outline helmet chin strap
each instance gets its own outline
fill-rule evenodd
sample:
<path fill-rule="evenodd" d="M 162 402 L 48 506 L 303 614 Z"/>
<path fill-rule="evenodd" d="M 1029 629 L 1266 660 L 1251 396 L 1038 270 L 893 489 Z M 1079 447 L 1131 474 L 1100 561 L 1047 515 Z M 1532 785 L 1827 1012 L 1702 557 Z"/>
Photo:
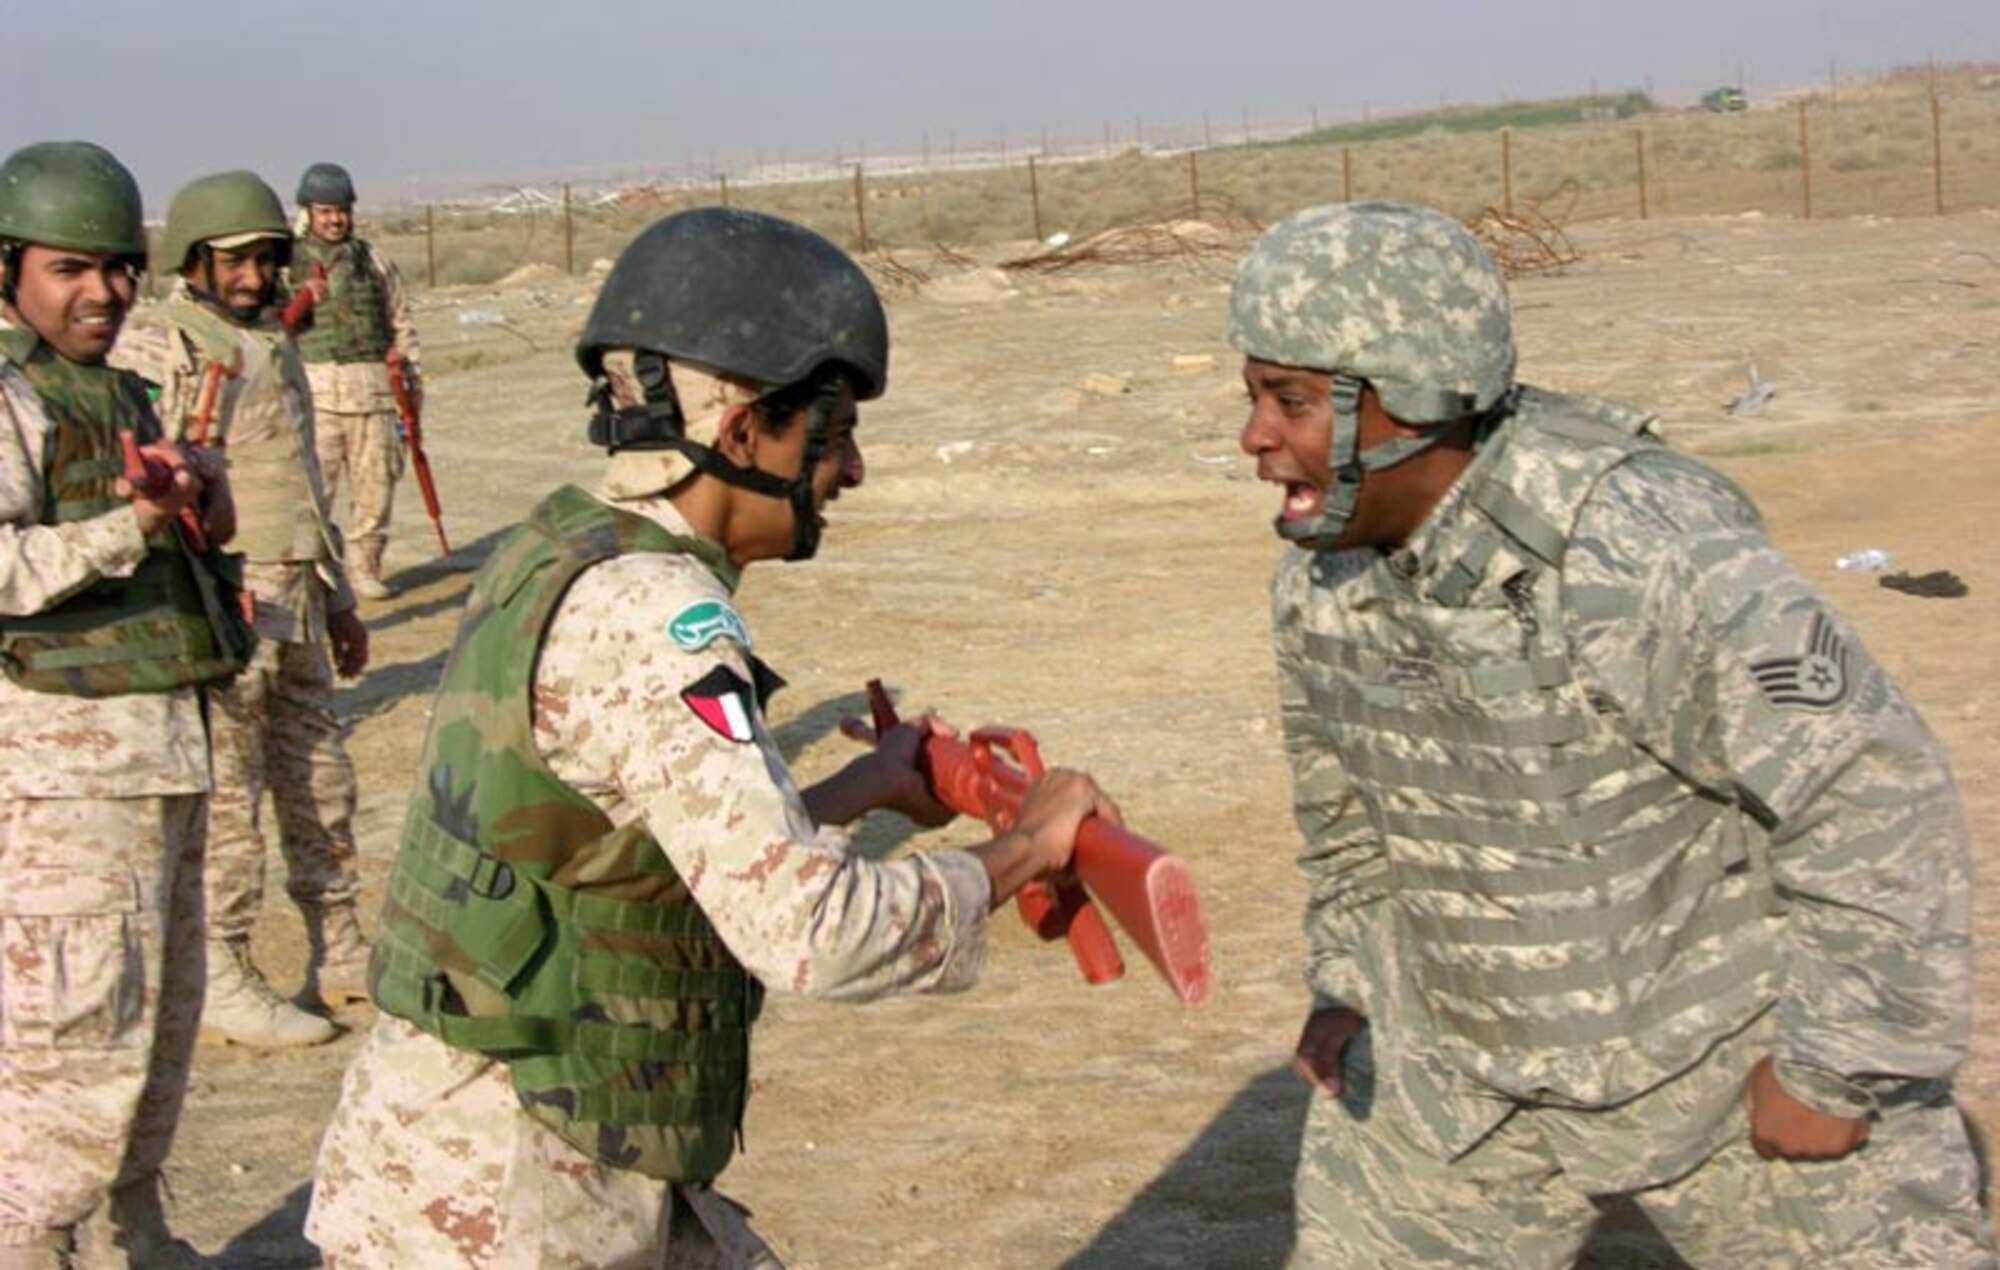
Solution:
<path fill-rule="evenodd" d="M 589 425 L 589 440 L 615 453 L 622 449 L 670 449 L 683 454 L 698 470 L 734 486 L 789 503 L 793 519 L 793 541 L 785 559 L 799 562 L 815 556 L 820 539 L 820 522 L 813 498 L 813 475 L 826 446 L 832 417 L 841 397 L 842 381 L 838 375 L 828 375 L 817 384 L 806 407 L 806 440 L 799 473 L 789 480 L 758 468 L 736 465 L 715 448 L 692 441 L 684 435 L 685 421 L 664 357 L 649 353 L 634 358 L 634 369 L 647 397 L 642 406 L 614 407 L 608 381 L 600 377 L 593 385 L 590 402 L 596 408 Z"/>
<path fill-rule="evenodd" d="M 1333 418 L 1329 448 L 1329 466 L 1333 479 L 1317 516 L 1296 520 L 1280 517 L 1275 525 L 1281 538 L 1302 546 L 1323 549 L 1333 544 L 1352 518 L 1365 474 L 1395 466 L 1440 443 L 1451 429 L 1446 423 L 1433 426 L 1416 435 L 1398 437 L 1361 451 L 1359 444 L 1359 404 L 1365 380 L 1337 371 L 1331 377 L 1330 398 Z"/>

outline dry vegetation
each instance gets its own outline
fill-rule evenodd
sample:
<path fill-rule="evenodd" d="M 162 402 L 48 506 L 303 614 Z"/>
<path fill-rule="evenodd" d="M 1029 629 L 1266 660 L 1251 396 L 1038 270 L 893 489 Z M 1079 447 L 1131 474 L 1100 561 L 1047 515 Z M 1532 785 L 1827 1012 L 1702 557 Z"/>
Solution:
<path fill-rule="evenodd" d="M 1262 144 L 1169 153 L 1128 150 L 1109 158 L 1040 160 L 1035 167 L 1039 219 L 1024 155 L 1008 166 L 863 177 L 869 245 L 904 249 L 1030 239 L 1036 227 L 1081 238 L 1113 227 L 1177 219 L 1197 208 L 1268 223 L 1300 207 L 1345 198 L 1390 197 L 1432 203 L 1469 220 L 1489 206 L 1520 212 L 1546 206 L 1575 221 L 1640 215 L 1639 154 L 1644 145 L 1646 213 L 1655 216 L 1746 212 L 1799 216 L 1804 211 L 1798 103 L 1805 105 L 1813 215 L 1926 215 L 1936 203 L 1930 75 L 1912 72 L 1726 115 L 1684 111 L 1513 131 L 1509 136 L 1511 183 L 1505 178 L 1501 134 L 1436 131 L 1416 138 L 1348 145 Z M 643 226 L 674 208 L 719 201 L 721 184 L 690 190 L 645 187 L 601 208 L 579 194 L 567 243 L 560 208 L 504 214 L 484 207 L 436 208 L 436 279 L 441 284 L 487 284 L 535 263 L 560 268 L 568 255 L 578 271 L 616 251 Z M 1941 70 L 1936 81 L 1946 210 L 2000 206 L 2000 91 L 1991 66 Z M 793 218 L 851 247 L 860 245 L 852 179 L 745 186 L 731 181 L 728 202 Z M 381 210 L 365 228 L 419 284 L 429 280 L 424 208 Z"/>

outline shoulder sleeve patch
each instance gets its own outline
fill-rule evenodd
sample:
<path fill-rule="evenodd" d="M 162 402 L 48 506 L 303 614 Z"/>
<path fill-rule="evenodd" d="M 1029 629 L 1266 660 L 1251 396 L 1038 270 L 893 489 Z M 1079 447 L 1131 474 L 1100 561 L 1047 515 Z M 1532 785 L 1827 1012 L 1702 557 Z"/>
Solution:
<path fill-rule="evenodd" d="M 677 647 L 690 652 L 698 651 L 723 638 L 732 639 L 746 650 L 750 649 L 751 642 L 747 629 L 740 616 L 729 604 L 718 600 L 706 599 L 687 605 L 667 621 L 666 632 Z"/>
<path fill-rule="evenodd" d="M 698 719 L 715 734 L 741 745 L 754 739 L 754 721 L 755 700 L 751 685 L 727 665 L 718 665 L 707 674 L 682 690 L 681 697 Z"/>

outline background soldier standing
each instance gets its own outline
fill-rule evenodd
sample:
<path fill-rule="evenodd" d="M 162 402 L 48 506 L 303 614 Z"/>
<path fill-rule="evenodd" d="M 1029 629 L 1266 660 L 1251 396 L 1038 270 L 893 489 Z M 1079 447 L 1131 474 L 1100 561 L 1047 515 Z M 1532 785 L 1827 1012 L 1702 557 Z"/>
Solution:
<path fill-rule="evenodd" d="M 775 218 L 714 208 L 658 221 L 619 257 L 586 326 L 578 356 L 599 387 L 591 439 L 616 451 L 597 493 L 567 486 L 546 499 L 479 572 L 437 700 L 372 966 L 381 1020 L 348 1074 L 320 1155 L 307 1233 L 339 1267 L 776 1264 L 739 1209 L 711 1188 L 732 1154 L 749 1089 L 749 1033 L 765 989 L 849 1000 L 970 986 L 983 964 L 988 911 L 1032 878 L 1066 863 L 1079 820 L 1116 811 L 1079 772 L 1052 771 L 1030 790 L 1016 828 L 969 851 L 937 850 L 882 864 L 851 853 L 838 827 L 880 807 L 932 824 L 948 819 L 914 765 L 925 724 L 903 725 L 829 780 L 799 791 L 762 717 L 762 700 L 780 681 L 757 658 L 730 595 L 750 561 L 812 556 L 826 503 L 863 480 L 855 404 L 885 387 L 889 338 L 878 297 L 858 267 L 825 239 Z"/>
<path fill-rule="evenodd" d="M 287 871 L 287 890 L 305 919 L 311 958 L 302 1000 L 309 1005 L 364 999 L 366 949 L 356 917 L 355 778 L 330 702 L 335 674 L 357 676 L 367 665 L 367 638 L 342 574 L 338 535 L 329 520 L 314 447 L 310 395 L 292 340 L 270 304 L 292 239 L 277 195 L 251 172 L 227 172 L 198 179 L 177 192 L 168 210 L 161 259 L 181 275 L 155 326 L 135 331 L 120 346 L 119 357 L 160 387 L 160 413 L 171 433 L 185 436 L 208 427 L 226 445 L 239 516 L 238 537 L 262 642 L 246 674 L 216 696 L 213 720 L 216 786 L 212 804 L 207 883 L 208 985 L 203 1031 L 240 1043 L 264 1046 L 315 1045 L 337 1034 L 329 1020 L 294 1007 L 275 992 L 250 958 L 249 941 L 262 900 L 265 850 L 260 825 L 263 793 L 271 792 Z M 211 366 L 222 368 L 218 392 L 205 392 Z M 201 419 L 213 399 L 213 420 Z"/>
<path fill-rule="evenodd" d="M 248 652 L 249 630 L 228 620 L 234 599 L 178 533 L 183 509 L 206 510 L 211 535 L 227 536 L 227 491 L 218 460 L 163 443 L 141 381 L 104 363 L 132 302 L 145 255 L 140 194 L 131 174 L 108 152 L 86 142 L 26 146 L 0 168 L 0 562 L 0 988 L 0 1268 L 58 1270 L 64 1266 L 201 1265 L 193 1249 L 169 1235 L 160 1207 L 160 1170 L 169 1152 L 190 1068 L 202 993 L 201 874 L 208 758 L 197 685 L 238 670 Z M 156 493 L 135 493 L 123 482 L 123 435 L 172 475 Z"/>
<path fill-rule="evenodd" d="M 1299 212 L 1261 238 L 1237 276 L 1230 323 L 1252 402 L 1241 445 L 1285 492 L 1273 606 L 1284 720 L 1311 895 L 1306 921 L 1316 1002 L 1298 1047 L 1297 1070 L 1330 1096 L 1313 1100 L 1296 1184 L 1302 1265 L 1570 1266 L 1598 1216 L 1593 1199 L 1627 1193 L 1690 1261 L 1702 1265 L 1992 1266 L 1974 1156 L 1948 1082 L 1968 1043 L 1970 960 L 1968 829 L 1942 754 L 1923 723 L 1843 621 L 1773 548 L 1752 505 L 1732 484 L 1653 439 L 1651 415 L 1518 385 L 1505 283 L 1465 227 L 1429 209 L 1370 202 Z"/>
<path fill-rule="evenodd" d="M 392 594 L 381 573 L 395 485 L 406 464 L 387 365 L 399 360 L 414 402 L 420 406 L 419 348 L 405 290 L 396 267 L 364 240 L 353 237 L 355 192 L 349 173 L 340 165 L 316 162 L 304 171 L 297 190 L 301 227 L 289 272 L 294 286 L 304 285 L 323 269 L 327 286 L 310 327 L 296 337 L 314 399 L 319 459 L 330 500 L 337 498 L 343 478 L 349 484 L 349 514 L 345 524 L 350 584 L 363 599 L 385 599 Z"/>

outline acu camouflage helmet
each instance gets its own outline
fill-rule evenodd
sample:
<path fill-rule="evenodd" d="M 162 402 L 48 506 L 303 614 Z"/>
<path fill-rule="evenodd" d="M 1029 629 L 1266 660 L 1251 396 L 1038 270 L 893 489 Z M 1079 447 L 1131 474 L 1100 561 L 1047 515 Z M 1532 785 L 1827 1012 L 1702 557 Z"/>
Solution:
<path fill-rule="evenodd" d="M 0 240 L 144 260 L 146 254 L 140 189 L 130 172 L 108 151 L 88 141 L 42 142 L 19 149 L 0 166 Z"/>
<path fill-rule="evenodd" d="M 300 206 L 319 205 L 352 206 L 357 200 L 352 178 L 343 166 L 329 162 L 317 162 L 305 169 L 298 184 L 295 201 Z"/>
<path fill-rule="evenodd" d="M 236 170 L 203 176 L 182 187 L 170 202 L 162 240 L 161 266 L 174 272 L 185 271 L 198 244 L 221 241 L 222 245 L 231 246 L 262 238 L 275 238 L 282 242 L 280 265 L 288 256 L 292 232 L 277 193 L 252 171 Z"/>
<path fill-rule="evenodd" d="M 1309 208 L 1277 224 L 1257 241 L 1235 280 L 1231 298 L 1230 344 L 1258 360 L 1353 377 L 1372 386 L 1389 416 L 1408 425 L 1442 423 L 1491 410 L 1513 386 L 1516 356 L 1504 278 L 1490 256 L 1463 224 L 1433 209 L 1383 200 Z"/>

